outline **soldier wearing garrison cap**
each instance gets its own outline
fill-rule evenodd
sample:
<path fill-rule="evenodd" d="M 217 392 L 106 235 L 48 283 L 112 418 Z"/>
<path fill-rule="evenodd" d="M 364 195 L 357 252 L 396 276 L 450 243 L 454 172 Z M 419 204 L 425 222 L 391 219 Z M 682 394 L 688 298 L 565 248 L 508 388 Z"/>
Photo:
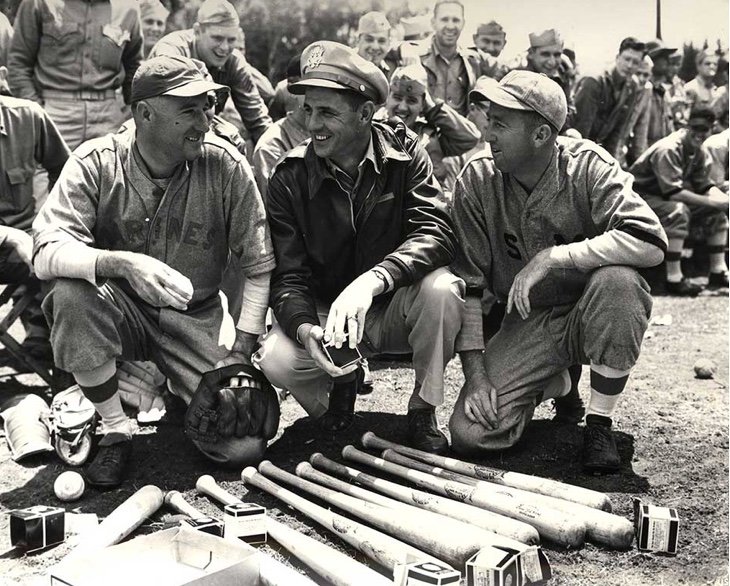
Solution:
<path fill-rule="evenodd" d="M 441 100 L 432 98 L 427 88 L 427 73 L 419 63 L 395 69 L 391 78 L 389 93 L 385 108 L 388 118 L 398 117 L 412 130 L 418 135 L 434 166 L 434 174 L 443 187 L 447 172 L 443 159 L 460 155 L 468 151 L 476 145 L 481 134 L 475 125 Z"/>
<path fill-rule="evenodd" d="M 359 20 L 357 32 L 357 54 L 379 67 L 388 76 L 391 67 L 384 61 L 386 54 L 390 47 L 390 40 L 391 26 L 385 15 L 381 12 L 374 11 L 365 14 Z"/>
<path fill-rule="evenodd" d="M 567 115 L 567 102 L 559 85 L 543 75 L 515 69 L 496 84 L 485 84 L 471 97 L 488 103 L 490 122 L 486 134 L 492 152 L 473 156 L 458 178 L 454 192 L 453 217 L 460 244 L 452 270 L 466 282 L 467 290 L 463 327 L 457 340 L 465 381 L 449 424 L 453 451 L 476 457 L 517 444 L 540 401 L 555 398 L 556 418 L 578 424 L 585 410 L 577 388 L 571 389 L 567 370 L 575 364 L 590 364 L 590 398 L 585 419 L 583 466 L 591 472 L 616 472 L 622 465 L 611 429 L 612 418 L 629 375 L 638 357 L 652 302 L 648 286 L 635 269 L 660 263 L 668 242 L 657 217 L 632 188 L 632 179 L 605 151 L 590 141 L 558 137 Z M 481 302 L 484 289 L 494 295 L 505 314 L 497 333 L 484 338 Z"/>
<path fill-rule="evenodd" d="M 337 433 L 353 425 L 356 395 L 363 376 L 358 363 L 340 368 L 329 361 L 321 346 L 324 339 L 339 348 L 358 346 L 365 357 L 377 353 L 412 353 L 416 384 L 408 401 L 407 432 L 410 445 L 432 452 L 445 452 L 449 444 L 437 425 L 434 408 L 444 400 L 443 370 L 453 354 L 453 344 L 461 323 L 461 282 L 446 269 L 456 249 L 447 203 L 432 170 L 432 165 L 418 138 L 399 120 L 386 123 L 372 122 L 377 107 L 388 99 L 388 83 L 382 71 L 352 50 L 333 41 L 318 41 L 305 48 L 301 58 L 301 80 L 289 86 L 292 92 L 304 94 L 305 123 L 311 139 L 294 148 L 277 164 L 268 183 L 267 208 L 278 265 L 272 279 L 271 302 L 276 322 L 254 358 L 273 385 L 289 390 L 311 416 L 318 418 L 323 433 Z"/>
<path fill-rule="evenodd" d="M 215 82 L 229 87 L 232 101 L 242 120 L 246 130 L 255 144 L 258 139 L 272 123 L 265 105 L 254 80 L 254 74 L 244 55 L 235 47 L 240 35 L 239 16 L 234 6 L 226 0 L 205 0 L 199 8 L 196 21 L 191 29 L 172 32 L 164 37 L 155 45 L 150 56 L 169 55 L 180 55 L 203 61 Z M 216 106 L 217 114 L 223 110 L 225 103 L 221 103 Z"/>
<path fill-rule="evenodd" d="M 473 36 L 473 40 L 477 49 L 496 58 L 499 57 L 506 44 L 506 34 L 502 26 L 494 20 L 484 24 L 480 24 L 476 32 Z"/>

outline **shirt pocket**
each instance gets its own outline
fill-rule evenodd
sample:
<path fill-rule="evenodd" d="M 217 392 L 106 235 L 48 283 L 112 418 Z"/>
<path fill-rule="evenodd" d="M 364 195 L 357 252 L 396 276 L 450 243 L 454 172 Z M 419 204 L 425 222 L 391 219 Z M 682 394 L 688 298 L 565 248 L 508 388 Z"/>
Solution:
<path fill-rule="evenodd" d="M 43 32 L 40 42 L 40 50 L 43 54 L 44 60 L 49 64 L 60 65 L 74 62 L 77 57 L 77 50 L 81 43 L 82 37 L 79 33 L 78 24 L 74 23 L 60 23 L 53 21 L 48 21 L 43 24 Z"/>
<path fill-rule="evenodd" d="M 97 66 L 117 70 L 121 67 L 121 59 L 125 44 L 130 40 L 130 32 L 117 25 L 109 24 L 103 26 L 97 62 Z"/>
<path fill-rule="evenodd" d="M 11 196 L 11 200 L 14 210 L 19 212 L 24 210 L 33 203 L 33 196 L 32 179 L 34 171 L 32 168 L 22 167 L 8 168 L 6 173 L 10 186 Z"/>

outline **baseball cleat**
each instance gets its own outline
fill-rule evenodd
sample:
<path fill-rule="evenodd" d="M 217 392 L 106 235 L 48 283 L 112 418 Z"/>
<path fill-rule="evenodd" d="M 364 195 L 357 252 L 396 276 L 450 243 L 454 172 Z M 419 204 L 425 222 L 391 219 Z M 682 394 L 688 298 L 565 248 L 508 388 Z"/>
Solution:
<path fill-rule="evenodd" d="M 585 471 L 596 473 L 611 473 L 619 471 L 621 464 L 620 458 L 614 437 L 611 428 L 611 418 L 594 415 L 587 415 L 583 447 L 583 467 Z"/>
<path fill-rule="evenodd" d="M 131 459 L 132 451 L 132 439 L 125 439 L 109 445 L 100 445 L 97 453 L 94 459 L 85 471 L 85 477 L 88 484 L 94 486 L 104 488 L 112 488 L 121 485 L 124 479 L 125 473 Z M 117 434 L 109 433 L 106 438 Z"/>
<path fill-rule="evenodd" d="M 552 419 L 553 422 L 562 425 L 571 425 L 580 423 L 585 415 L 585 407 L 577 388 L 571 388 L 570 392 L 565 396 L 554 399 L 554 408 L 555 414 Z"/>
<path fill-rule="evenodd" d="M 710 273 L 708 283 L 708 289 L 720 289 L 729 287 L 728 272 L 724 271 L 725 272 L 714 273 Z"/>
<path fill-rule="evenodd" d="M 688 278 L 684 278 L 678 282 L 671 282 L 667 281 L 665 286 L 667 294 L 674 296 L 693 297 L 697 296 L 703 290 L 702 286 L 691 282 Z"/>

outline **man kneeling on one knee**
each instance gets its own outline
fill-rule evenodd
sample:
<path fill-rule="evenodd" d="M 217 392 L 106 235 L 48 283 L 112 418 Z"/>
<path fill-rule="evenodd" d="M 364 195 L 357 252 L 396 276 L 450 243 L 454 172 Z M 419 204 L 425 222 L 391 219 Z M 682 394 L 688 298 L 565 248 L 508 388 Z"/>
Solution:
<path fill-rule="evenodd" d="M 519 440 L 539 401 L 550 398 L 580 406 L 579 397 L 567 397 L 570 385 L 566 370 L 573 364 L 591 364 L 591 391 L 584 438 L 584 468 L 595 471 L 616 471 L 621 463 L 611 429 L 613 415 L 629 375 L 638 358 L 652 303 L 649 288 L 633 267 L 653 266 L 661 262 L 668 242 L 657 217 L 632 188 L 632 179 L 606 151 L 591 141 L 557 137 L 566 117 L 566 100 L 560 86 L 543 75 L 514 70 L 499 83 L 472 91 L 471 99 L 487 108 L 490 122 L 486 137 L 493 154 L 472 157 L 455 185 L 453 218 L 461 246 L 452 268 L 467 284 L 466 312 L 457 345 L 466 379 L 449 424 L 453 449 L 464 454 L 509 448 Z M 484 343 L 480 299 L 485 288 L 506 304 L 506 315 L 497 334 Z"/>
<path fill-rule="evenodd" d="M 461 325 L 463 283 L 443 267 L 454 259 L 455 241 L 446 201 L 432 173 L 432 164 L 417 138 L 401 121 L 388 124 L 371 121 L 377 106 L 387 99 L 388 83 L 382 71 L 346 47 L 328 40 L 311 44 L 302 54 L 302 80 L 289 87 L 293 93 L 303 93 L 306 125 L 311 138 L 288 153 L 276 166 L 268 186 L 267 209 L 278 267 L 272 277 L 271 303 L 277 322 L 254 358 L 273 385 L 288 389 L 311 416 L 316 417 L 325 432 L 339 432 L 351 426 L 361 370 L 354 365 L 341 369 L 328 361 L 321 347 L 323 339 L 338 347 L 358 345 L 365 356 L 380 353 L 413 353 L 415 387 L 408 403 L 408 439 L 413 446 L 432 452 L 444 452 L 448 445 L 436 422 L 434 407 L 443 402 L 443 371 L 454 352 L 454 342 Z"/>
<path fill-rule="evenodd" d="M 34 266 L 39 277 L 57 279 L 43 307 L 50 326 L 55 364 L 72 374 L 101 417 L 102 437 L 98 454 L 85 472 L 89 484 L 105 487 L 121 484 L 130 456 L 134 428 L 119 402 L 116 360 L 152 360 L 169 380 L 170 390 L 189 403 L 186 430 L 202 453 L 220 463 L 239 465 L 259 459 L 278 425 L 278 406 L 274 392 L 251 366 L 250 359 L 257 336 L 264 331 L 270 279 L 274 258 L 261 198 L 248 165 L 236 148 L 208 133 L 215 93 L 226 88 L 206 80 L 192 59 L 164 56 L 147 60 L 136 72 L 132 86 L 132 108 L 136 131 L 109 135 L 85 143 L 74 152 L 35 221 Z M 241 317 L 235 327 L 224 295 L 220 293 L 221 278 L 232 254 L 246 278 Z M 235 378 L 238 389 L 226 382 L 241 369 L 248 373 Z"/>

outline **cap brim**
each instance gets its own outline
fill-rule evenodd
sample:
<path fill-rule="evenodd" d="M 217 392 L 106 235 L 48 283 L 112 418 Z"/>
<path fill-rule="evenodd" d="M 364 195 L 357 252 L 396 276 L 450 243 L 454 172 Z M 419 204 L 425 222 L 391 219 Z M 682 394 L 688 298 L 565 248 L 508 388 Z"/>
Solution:
<path fill-rule="evenodd" d="M 188 83 L 169 90 L 160 95 L 179 97 L 192 97 L 207 93 L 211 91 L 229 90 L 229 87 L 206 80 L 201 80 Z"/>
<path fill-rule="evenodd" d="M 312 78 L 298 81 L 288 86 L 288 90 L 295 95 L 300 95 L 304 94 L 307 87 L 315 87 L 338 90 L 352 90 L 352 88 L 334 81 L 316 78 Z"/>
<path fill-rule="evenodd" d="M 473 89 L 470 93 L 470 99 L 474 100 L 474 96 L 478 96 L 485 100 L 506 108 L 525 111 L 530 111 L 532 109 L 503 89 L 495 80 L 495 84 L 490 87 L 486 87 L 477 89 Z"/>

